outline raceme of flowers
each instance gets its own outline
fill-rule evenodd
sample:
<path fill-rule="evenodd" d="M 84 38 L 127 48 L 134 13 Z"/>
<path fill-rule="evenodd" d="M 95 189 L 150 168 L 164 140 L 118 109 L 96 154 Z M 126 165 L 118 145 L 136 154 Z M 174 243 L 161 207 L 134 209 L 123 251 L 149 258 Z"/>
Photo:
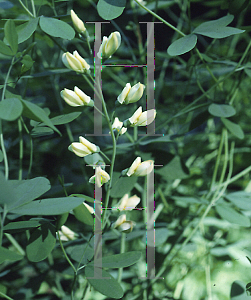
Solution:
<path fill-rule="evenodd" d="M 120 135 L 125 133 L 127 130 L 126 126 L 145 126 L 150 124 L 155 118 L 157 110 L 153 109 L 142 112 L 142 107 L 140 106 L 129 119 L 121 122 L 116 116 L 112 125 L 112 129 Z M 82 106 L 94 106 L 94 101 L 80 89 L 76 85 L 73 90 L 75 91 L 65 88 L 61 91 L 60 95 L 68 105 L 75 107 Z M 132 87 L 130 83 L 127 83 L 118 97 L 116 103 L 129 105 L 128 104 L 137 102 L 142 97 L 145 87 L 146 86 L 139 82 Z M 85 59 L 81 57 L 77 51 L 74 51 L 73 54 L 67 52 L 63 54 L 62 61 L 66 67 L 78 73 L 90 74 L 90 66 Z M 112 33 L 111 33 L 109 37 L 104 36 L 103 40 L 97 55 L 100 58 L 110 58 L 120 46 L 121 42 L 121 34 L 117 31 Z M 79 142 L 74 142 L 67 148 L 78 156 L 83 157 L 100 151 L 99 147 L 81 136 L 79 138 Z M 154 162 L 150 160 L 141 163 L 141 157 L 137 157 L 131 166 L 131 167 L 126 170 L 122 171 L 123 175 L 132 176 L 145 176 L 153 170 Z M 102 185 L 110 180 L 110 175 L 100 166 L 95 165 L 95 175 L 88 179 L 90 183 L 96 183 L 98 187 L 101 187 Z M 128 210 L 128 207 L 134 207 L 138 204 L 140 200 L 136 195 L 132 197 L 125 195 L 118 207 Z M 72 9 L 71 14 L 72 21 L 74 27 L 78 33 L 83 34 L 86 30 L 84 24 Z M 123 218 L 122 223 L 116 227 L 129 227 L 125 230 L 132 230 L 133 224 Z"/>

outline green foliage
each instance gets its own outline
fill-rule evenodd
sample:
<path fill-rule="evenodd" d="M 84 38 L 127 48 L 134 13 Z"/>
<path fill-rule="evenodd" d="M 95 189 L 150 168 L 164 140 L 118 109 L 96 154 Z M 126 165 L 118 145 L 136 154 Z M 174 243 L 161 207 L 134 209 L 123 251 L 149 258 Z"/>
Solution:
<path fill-rule="evenodd" d="M 251 251 L 250 232 L 251 201 L 250 108 L 251 49 L 249 18 L 251 9 L 249 0 L 202 1 L 110 0 L 88 1 L 5 1 L 0 3 L 1 24 L 0 51 L 1 66 L 0 135 L 0 295 L 3 299 L 120 299 L 241 300 L 250 298 Z M 118 48 L 110 58 L 102 61 L 102 91 L 93 87 L 98 81 L 97 43 L 116 30 L 121 34 L 121 44 L 108 46 Z M 139 106 L 144 110 L 155 107 L 157 113 L 154 123 L 139 127 L 128 127 L 126 133 L 119 135 L 117 129 L 111 130 L 116 116 L 127 127 L 129 119 Z M 74 91 L 75 85 L 91 98 L 97 108 L 84 106 L 71 107 L 59 96 L 64 88 Z M 139 82 L 145 85 L 143 97 L 133 104 L 115 106 L 116 99 L 127 84 L 135 85 Z M 89 73 L 80 74 L 66 68 L 62 60 L 62 53 L 72 53 L 76 50 L 90 66 Z M 135 157 L 141 157 L 142 161 L 154 160 L 154 177 L 126 175 Z M 97 146 L 98 151 L 80 158 L 68 149 L 69 145 L 84 148 L 79 142 L 80 135 Z M 102 195 L 89 180 L 95 173 L 95 167 L 99 166 L 111 177 L 107 183 L 102 182 Z M 71 7 L 85 24 L 87 31 L 80 34 L 75 32 L 70 14 Z M 125 196 L 141 199 L 137 206 L 133 207 L 135 199 L 128 206 L 120 204 Z M 152 262 L 155 267 L 155 278 L 143 280 Z M 95 211 L 102 205 L 101 219 L 90 212 L 86 203 Z M 102 245 L 102 261 L 95 256 L 97 249 Z M 77 102 L 83 96 L 74 92 L 72 96 Z M 102 19 L 108 21 L 101 24 L 101 37 L 97 23 Z M 149 63 L 154 57 L 154 67 L 149 67 Z M 154 262 L 149 255 L 154 249 Z M 123 224 L 116 224 L 123 217 Z M 154 21 L 154 29 L 148 26 Z"/>
<path fill-rule="evenodd" d="M 105 20 L 111 20 L 116 18 L 120 16 L 123 12 L 126 4 L 126 0 L 99 0 L 97 6 L 97 11 L 101 18 L 102 18 Z"/>
<path fill-rule="evenodd" d="M 60 20 L 55 19 L 41 16 L 39 20 L 39 24 L 42 30 L 47 34 L 54 37 L 58 37 L 64 39 L 66 39 L 70 40 L 74 38 L 75 34 L 75 33 L 72 27 L 66 23 Z"/>
<path fill-rule="evenodd" d="M 191 34 L 177 40 L 170 45 L 167 50 L 167 53 L 172 56 L 181 55 L 188 52 L 194 48 L 197 43 L 197 37 L 195 34 Z"/>
<path fill-rule="evenodd" d="M 212 38 L 219 38 L 217 39 L 225 38 L 232 35 L 243 33 L 245 31 L 235 28 L 231 27 L 227 27 L 227 25 L 233 21 L 234 17 L 231 15 L 227 15 L 227 16 L 220 18 L 221 19 L 205 22 L 198 26 L 192 33 L 199 34 Z"/>
<path fill-rule="evenodd" d="M 88 265 L 85 269 L 85 274 L 88 281 L 94 288 L 104 295 L 110 298 L 119 299 L 124 295 L 123 290 L 119 283 L 115 280 L 111 274 L 102 269 L 101 275 L 100 277 L 99 271 L 96 271 L 94 267 Z M 96 279 L 96 278 L 100 278 L 101 279 Z"/>

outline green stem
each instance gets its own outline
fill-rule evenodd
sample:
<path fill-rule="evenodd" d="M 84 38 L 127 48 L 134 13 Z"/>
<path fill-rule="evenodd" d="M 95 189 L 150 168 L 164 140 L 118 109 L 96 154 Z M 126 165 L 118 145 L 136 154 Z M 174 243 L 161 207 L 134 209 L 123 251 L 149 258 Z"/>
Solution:
<path fill-rule="evenodd" d="M 0 226 L 1 224 L 0 229 L 0 246 L 2 245 L 3 235 L 3 229 L 5 220 L 7 213 L 6 204 L 4 204 L 4 207 L 2 215 L 0 213 L 0 224 L 1 222 Z"/>
<path fill-rule="evenodd" d="M 19 139 L 19 172 L 18 179 L 21 180 L 22 180 L 22 170 L 23 154 L 23 141 L 22 128 L 22 124 L 20 119 L 19 117 L 18 122 Z"/>
<path fill-rule="evenodd" d="M 6 299 L 10 300 L 14 300 L 14 299 L 1 292 L 0 291 L 0 296 L 1 296 Z"/>
<path fill-rule="evenodd" d="M 24 256 L 25 255 L 25 251 L 23 249 L 19 244 L 12 236 L 13 235 L 11 235 L 7 233 L 5 233 L 5 235 L 15 248 L 18 250 L 20 254 Z"/>
<path fill-rule="evenodd" d="M 220 162 L 221 155 L 222 151 L 224 138 L 223 131 L 222 131 L 220 144 L 219 146 L 218 153 L 216 161 L 214 170 L 213 175 L 211 182 L 211 185 L 209 191 L 213 191 L 213 188 L 215 184 L 218 170 Z"/>
<path fill-rule="evenodd" d="M 9 171 L 8 160 L 6 151 L 4 143 L 4 140 L 2 126 L 2 121 L 0 118 L 0 145 L 3 153 L 3 157 L 5 168 L 5 177 L 7 181 L 9 176 Z M 8 71 L 6 76 L 3 88 L 1 100 L 2 101 L 4 100 L 7 84 L 7 83 L 9 79 L 10 73 L 14 63 L 15 57 L 16 56 L 14 56 L 11 61 L 11 63 Z"/>
<path fill-rule="evenodd" d="M 18 0 L 21 5 L 29 15 L 33 18 L 34 18 L 34 16 L 30 11 L 23 3 L 21 0 Z"/>
<path fill-rule="evenodd" d="M 24 128 L 26 132 L 29 136 L 30 140 L 30 156 L 29 165 L 27 178 L 29 178 L 29 177 L 31 173 L 32 166 L 33 154 L 33 143 L 31 135 L 25 123 L 24 122 L 22 117 L 20 117 L 20 119 Z"/>
<path fill-rule="evenodd" d="M 36 12 L 35 7 L 34 0 L 31 0 L 31 4 L 34 18 L 36 18 Z"/>
<path fill-rule="evenodd" d="M 186 35 L 175 27 L 165 20 L 155 13 L 150 10 L 142 4 L 137 1 L 139 0 L 134 0 L 137 4 L 148 12 L 161 21 L 169 27 L 180 34 L 180 35 L 184 37 L 185 35 L 186 37 Z"/>
<path fill-rule="evenodd" d="M 123 253 L 125 253 L 125 245 L 126 233 L 122 232 L 121 235 L 121 240 L 120 251 L 121 255 Z M 120 282 L 121 282 L 123 270 L 123 268 L 119 268 L 118 273 L 117 281 Z"/>
<path fill-rule="evenodd" d="M 110 172 L 110 179 L 109 184 L 106 195 L 105 202 L 105 206 L 103 218 L 103 229 L 105 228 L 106 222 L 107 221 L 105 217 L 106 215 L 106 211 L 108 206 L 109 200 L 110 192 L 112 185 L 112 179 L 114 166 L 115 162 L 116 152 L 116 139 L 113 131 L 112 126 L 107 110 L 106 105 L 102 92 L 100 88 L 100 85 L 98 85 L 99 89 L 99 91 L 98 91 L 100 95 L 102 100 L 102 104 L 106 120 L 111 134 L 113 146 L 113 152 L 111 161 Z"/>
<path fill-rule="evenodd" d="M 107 162 L 112 162 L 110 160 L 105 153 L 103 153 L 100 149 L 100 153 L 109 161 Z"/>
<path fill-rule="evenodd" d="M 76 268 L 74 266 L 68 256 L 66 252 L 65 251 L 64 247 L 61 240 L 59 232 L 57 230 L 57 234 L 59 241 L 60 246 L 65 257 L 69 264 L 72 268 L 74 272 L 75 275 L 77 272 Z"/>

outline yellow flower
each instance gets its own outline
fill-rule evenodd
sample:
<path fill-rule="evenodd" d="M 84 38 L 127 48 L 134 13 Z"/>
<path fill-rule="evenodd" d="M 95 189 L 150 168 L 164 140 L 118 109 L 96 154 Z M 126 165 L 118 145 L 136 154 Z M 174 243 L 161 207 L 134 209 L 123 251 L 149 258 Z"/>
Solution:
<path fill-rule="evenodd" d="M 99 50 L 97 54 L 97 55 L 101 60 L 101 56 L 103 58 L 110 58 L 115 52 L 119 47 L 121 43 L 121 36 L 119 32 L 117 31 L 112 33 L 111 33 L 109 37 L 104 36 Z"/>
<path fill-rule="evenodd" d="M 112 125 L 112 129 L 114 130 L 118 130 L 116 131 L 120 132 L 120 135 L 124 134 L 127 130 L 127 128 L 123 127 L 123 122 L 119 121 L 118 117 L 117 116 L 114 120 L 113 124 Z"/>
<path fill-rule="evenodd" d="M 145 85 L 144 85 L 139 82 L 132 87 L 131 87 L 130 83 L 127 83 L 126 85 L 119 96 L 117 97 L 117 101 L 121 104 L 128 104 L 136 102 L 142 97 L 145 87 Z"/>
<path fill-rule="evenodd" d="M 76 13 L 72 10 L 71 11 L 71 17 L 73 24 L 74 27 L 76 31 L 80 33 L 84 33 L 86 30 L 85 26 L 82 20 L 80 19 L 79 18 Z"/>
<path fill-rule="evenodd" d="M 151 172 L 152 172 L 154 166 L 154 162 L 153 160 L 149 160 L 142 162 L 141 161 L 141 157 L 137 157 L 127 172 L 127 176 L 145 176 Z"/>
<path fill-rule="evenodd" d="M 98 187 L 101 187 L 102 185 L 110 180 L 110 176 L 109 175 L 106 171 L 102 170 L 100 166 L 97 166 L 95 169 L 95 175 L 90 178 L 89 181 L 91 183 L 95 184 L 95 180 L 96 182 Z"/>
<path fill-rule="evenodd" d="M 127 233 L 130 233 L 135 225 L 136 225 L 136 223 L 132 221 L 127 221 L 126 219 L 126 215 L 124 214 L 120 216 L 119 217 L 116 222 L 115 221 L 112 225 L 113 228 L 117 228 L 119 231 Z"/>
<path fill-rule="evenodd" d="M 98 152 L 100 151 L 99 147 L 92 143 L 91 143 L 87 140 L 81 136 L 79 138 L 79 142 L 74 142 L 67 148 L 71 151 L 74 152 L 77 156 L 82 157 L 86 156 L 93 153 Z"/>
<path fill-rule="evenodd" d="M 62 61 L 66 67 L 77 72 L 81 73 L 85 73 L 90 69 L 90 65 L 81 57 L 77 51 L 74 51 L 73 54 L 72 54 L 68 52 L 64 53 L 62 57 Z"/>
<path fill-rule="evenodd" d="M 135 208 L 139 203 L 140 202 L 140 198 L 139 197 L 135 195 L 129 198 L 129 195 L 127 194 L 125 194 L 121 199 L 118 204 L 113 207 L 114 210 L 117 209 L 121 211 L 124 210 L 131 210 Z"/>
<path fill-rule="evenodd" d="M 133 126 L 145 126 L 151 124 L 155 118 L 156 114 L 156 110 L 154 109 L 149 110 L 145 111 L 142 114 L 142 107 L 140 106 L 135 112 L 132 116 L 132 117 L 128 119 L 132 127 Z"/>
<path fill-rule="evenodd" d="M 94 101 L 81 90 L 76 86 L 75 85 L 74 90 L 74 91 L 64 88 L 66 89 L 62 90 L 60 94 L 67 104 L 74 107 L 81 106 L 89 106 L 93 107 L 94 105 Z"/>

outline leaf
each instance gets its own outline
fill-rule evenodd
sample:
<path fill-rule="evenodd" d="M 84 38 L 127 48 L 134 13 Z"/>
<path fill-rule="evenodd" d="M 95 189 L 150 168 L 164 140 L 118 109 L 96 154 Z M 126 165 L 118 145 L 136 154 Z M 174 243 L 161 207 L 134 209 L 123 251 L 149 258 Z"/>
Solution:
<path fill-rule="evenodd" d="M 99 16 L 105 20 L 110 20 L 114 19 L 118 17 L 122 14 L 124 9 L 126 5 L 126 0 L 99 0 L 98 4 L 97 5 L 97 9 Z"/>
<path fill-rule="evenodd" d="M 111 274 L 102 269 L 102 278 L 98 279 L 95 278 L 99 278 L 99 273 L 93 268 L 95 267 L 89 266 L 89 265 L 85 267 L 85 273 L 87 281 L 99 292 L 104 295 L 108 297 L 118 299 L 122 298 L 124 293 L 122 288 L 119 283 L 115 280 Z"/>
<path fill-rule="evenodd" d="M 145 139 L 141 141 L 139 141 L 139 144 L 142 145 L 146 145 L 152 143 L 156 143 L 160 142 L 164 143 L 171 142 L 173 141 L 171 140 L 169 135 L 166 135 L 161 137 L 155 138 Z"/>
<path fill-rule="evenodd" d="M 141 252 L 139 251 L 132 251 L 124 253 L 102 257 L 102 267 L 105 268 L 122 268 L 130 266 L 134 264 L 139 260 L 141 256 Z M 94 261 L 93 261 L 87 266 L 91 266 L 94 265 Z"/>
<path fill-rule="evenodd" d="M 28 55 L 25 55 L 21 61 L 23 64 L 21 70 L 21 72 L 22 74 L 29 70 L 33 65 L 34 62 L 30 56 L 31 55 L 26 54 Z"/>
<path fill-rule="evenodd" d="M 225 198 L 226 198 L 230 201 L 235 205 L 241 209 L 247 210 L 251 210 L 251 193 L 243 192 L 245 191 L 239 191 L 241 192 L 237 192 L 231 193 L 225 196 Z"/>
<path fill-rule="evenodd" d="M 182 179 L 187 178 L 189 175 L 189 170 L 185 165 L 179 156 L 175 156 L 168 164 L 161 168 L 155 171 L 155 173 L 156 173 L 163 176 L 163 178 L 167 180 Z"/>
<path fill-rule="evenodd" d="M 21 215 L 59 215 L 68 212 L 78 206 L 83 202 L 82 198 L 69 197 L 65 197 L 63 198 L 51 198 L 34 201 L 14 209 L 10 212 L 15 213 Z"/>
<path fill-rule="evenodd" d="M 22 104 L 20 100 L 16 98 L 7 98 L 9 99 L 5 99 L 0 102 L 0 118 L 9 121 L 13 121 L 17 119 L 22 113 L 23 108 Z"/>
<path fill-rule="evenodd" d="M 0 150 L 0 162 L 2 162 L 4 157 L 3 154 L 2 150 Z"/>
<path fill-rule="evenodd" d="M 20 260 L 24 257 L 23 256 L 19 254 L 9 250 L 3 247 L 0 247 L 0 264 L 1 264 L 7 260 L 15 262 L 13 261 L 16 261 Z"/>
<path fill-rule="evenodd" d="M 83 203 L 74 209 L 73 210 L 74 215 L 78 221 L 79 220 L 81 222 L 86 224 L 92 226 L 94 225 L 94 221 L 92 216 L 91 214 Z"/>
<path fill-rule="evenodd" d="M 93 258 L 94 254 L 94 250 L 91 246 L 86 243 L 84 244 L 71 246 L 67 247 L 66 251 L 70 256 L 72 259 L 79 263 L 83 264 L 87 264 Z"/>
<path fill-rule="evenodd" d="M 58 131 L 58 130 L 52 123 L 51 121 L 46 114 L 44 110 L 35 104 L 32 103 L 25 100 L 21 100 L 23 104 L 24 108 L 23 109 L 23 115 L 28 118 L 34 120 L 38 122 L 42 122 L 55 131 L 60 135 L 62 134 Z"/>
<path fill-rule="evenodd" d="M 175 200 L 175 204 L 181 207 L 188 207 L 192 204 L 201 204 L 203 203 L 201 199 L 198 199 L 194 197 L 180 196 L 171 196 L 171 198 Z"/>
<path fill-rule="evenodd" d="M 223 104 L 214 104 L 214 103 L 209 106 L 208 110 L 210 114 L 217 117 L 221 117 L 225 118 L 230 117 L 236 114 L 235 108 L 229 105 Z"/>
<path fill-rule="evenodd" d="M 42 224 L 46 222 L 49 222 L 44 219 L 41 219 L 37 218 L 39 219 L 34 220 L 36 219 L 32 220 L 32 219 L 28 221 L 18 221 L 9 223 L 3 227 L 3 230 L 6 232 L 14 233 L 19 232 L 33 228 L 39 227 Z"/>
<path fill-rule="evenodd" d="M 13 54 L 12 50 L 1 40 L 0 41 L 0 53 L 4 54 L 5 55 L 12 56 Z"/>
<path fill-rule="evenodd" d="M 241 125 L 235 124 L 236 123 L 230 121 L 230 120 L 223 118 L 221 118 L 222 121 L 228 130 L 235 136 L 240 139 L 243 139 L 244 137 L 244 133 L 241 127 L 239 126 Z"/>
<path fill-rule="evenodd" d="M 41 16 L 39 20 L 39 24 L 42 30 L 49 35 L 55 37 L 59 37 L 63 39 L 65 39 L 72 40 L 75 36 L 75 32 L 73 28 L 71 26 L 64 22 L 63 21 L 52 18 L 46 17 Z"/>
<path fill-rule="evenodd" d="M 227 15 L 227 16 L 220 18 L 221 19 L 205 22 L 198 26 L 192 33 L 199 34 L 212 38 L 224 38 L 232 35 L 242 33 L 246 31 L 231 27 L 226 27 L 228 24 L 232 22 L 234 17 L 231 15 Z"/>
<path fill-rule="evenodd" d="M 30 38 L 33 33 L 34 33 L 36 29 L 38 24 L 39 18 L 34 18 L 26 22 L 18 26 L 17 25 L 16 31 L 17 29 L 18 39 L 18 44 L 19 44 L 25 41 Z"/>
<path fill-rule="evenodd" d="M 95 200 L 97 204 L 97 200 L 96 200 L 93 198 L 85 195 L 79 194 L 72 194 L 69 196 L 74 197 L 76 197 L 83 198 L 83 202 L 86 201 L 92 203 L 94 203 Z"/>
<path fill-rule="evenodd" d="M 17 200 L 16 202 L 8 207 L 7 206 L 8 210 L 11 210 L 26 204 L 39 197 L 50 189 L 50 184 L 49 180 L 43 177 L 36 177 L 36 178 L 28 180 L 10 181 L 13 190 L 16 196 Z M 17 186 L 14 185 L 17 184 Z"/>
<path fill-rule="evenodd" d="M 197 36 L 193 34 L 190 34 L 175 41 L 168 47 L 167 52 L 169 55 L 174 56 L 181 55 L 188 52 L 193 49 L 196 45 L 197 41 Z"/>
<path fill-rule="evenodd" d="M 53 124 L 54 125 L 60 125 L 72 122 L 74 120 L 79 116 L 81 115 L 81 112 L 74 112 L 70 113 L 62 115 L 57 116 L 51 119 L 51 121 Z"/>
<path fill-rule="evenodd" d="M 48 257 L 49 253 L 50 254 L 54 247 L 56 242 L 56 233 L 55 228 L 52 224 L 48 223 L 49 224 L 44 224 L 40 227 L 36 229 L 31 233 L 26 249 L 27 257 L 30 261 L 34 262 L 38 262 L 43 260 Z"/>
<path fill-rule="evenodd" d="M 34 137 L 40 137 L 50 135 L 52 135 L 54 132 L 51 128 L 47 127 L 38 126 L 34 128 L 33 128 L 31 132 L 31 135 Z"/>
<path fill-rule="evenodd" d="M 13 52 L 13 54 L 16 54 L 18 49 L 18 36 L 16 30 L 14 21 L 10 19 L 5 23 L 4 30 L 5 37 L 9 44 Z"/>
<path fill-rule="evenodd" d="M 237 224 L 244 227 L 250 227 L 250 219 L 242 214 L 238 212 L 228 205 L 226 204 L 220 204 L 216 206 L 216 210 L 217 212 L 221 217 L 221 218 L 226 220 L 231 223 Z"/>
<path fill-rule="evenodd" d="M 119 172 L 114 172 L 113 177 L 113 182 L 111 190 L 111 197 L 118 198 L 120 198 L 124 196 L 125 194 L 130 192 L 133 188 L 138 179 L 137 176 L 125 177 L 123 177 L 119 178 L 120 174 Z"/>
<path fill-rule="evenodd" d="M 17 198 L 14 192 L 10 183 L 10 181 L 7 181 L 1 171 L 0 174 L 0 192 L 1 190 L 0 197 L 0 205 L 5 205 L 3 204 L 10 205 L 16 202 L 17 200 Z"/>

